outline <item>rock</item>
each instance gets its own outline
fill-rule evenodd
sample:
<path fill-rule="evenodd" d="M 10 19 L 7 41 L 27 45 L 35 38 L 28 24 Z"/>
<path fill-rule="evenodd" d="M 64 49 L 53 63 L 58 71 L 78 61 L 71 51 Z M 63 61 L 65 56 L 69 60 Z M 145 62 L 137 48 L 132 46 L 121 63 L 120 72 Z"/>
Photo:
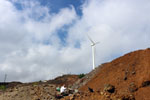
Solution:
<path fill-rule="evenodd" d="M 105 93 L 101 92 L 99 93 L 102 95 Z"/>
<path fill-rule="evenodd" d="M 94 92 L 94 90 L 92 88 L 88 87 L 89 92 Z"/>
<path fill-rule="evenodd" d="M 126 80 L 127 80 L 128 71 L 129 70 L 125 71 L 125 75 L 123 79 Z"/>
<path fill-rule="evenodd" d="M 121 100 L 135 100 L 135 97 L 132 95 L 125 95 L 121 97 Z"/>
<path fill-rule="evenodd" d="M 110 95 L 106 94 L 108 95 L 105 95 L 106 98 L 110 98 Z"/>
<path fill-rule="evenodd" d="M 70 100 L 74 100 L 75 98 L 74 94 L 73 96 L 72 94 L 70 97 Z"/>
<path fill-rule="evenodd" d="M 106 91 L 110 93 L 114 93 L 115 91 L 115 87 L 114 86 L 110 84 L 106 84 L 104 87 L 104 91 Z"/>
<path fill-rule="evenodd" d="M 132 82 L 129 87 L 130 88 L 128 88 L 130 92 L 134 92 L 138 90 L 137 86 Z"/>
<path fill-rule="evenodd" d="M 142 83 L 142 87 L 150 86 L 150 81 L 145 81 Z"/>
<path fill-rule="evenodd" d="M 123 76 L 125 77 L 122 79 L 127 80 L 127 76 Z"/>
<path fill-rule="evenodd" d="M 132 75 L 135 75 L 136 73 L 136 71 L 132 71 Z"/>

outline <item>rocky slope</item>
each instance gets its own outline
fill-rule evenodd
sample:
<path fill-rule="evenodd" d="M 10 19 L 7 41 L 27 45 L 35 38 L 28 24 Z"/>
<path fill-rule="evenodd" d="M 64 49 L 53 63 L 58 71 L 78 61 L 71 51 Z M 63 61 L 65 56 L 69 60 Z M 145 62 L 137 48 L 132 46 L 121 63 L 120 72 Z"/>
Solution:
<path fill-rule="evenodd" d="M 82 86 L 79 88 L 80 92 L 79 92 L 71 97 L 66 97 L 65 100 L 69 99 L 80 100 L 150 100 L 150 94 L 149 96 L 150 86 L 150 49 L 145 49 L 147 50 L 141 50 L 133 52 L 132 52 L 114 60 L 112 62 L 102 65 L 100 69 L 94 77 L 92 78 Z M 92 90 L 92 91 L 89 90 L 93 89 Z"/>
<path fill-rule="evenodd" d="M 57 78 L 53 80 L 51 80 L 44 82 L 37 82 L 22 84 L 20 83 L 16 85 L 10 85 L 9 88 L 3 91 L 1 89 L 0 94 L 0 100 L 58 100 L 54 97 L 57 95 L 56 86 L 61 86 L 62 84 L 66 84 L 66 86 L 72 89 L 76 89 L 80 90 L 73 93 L 74 94 L 69 94 L 69 96 L 65 96 L 60 100 L 150 100 L 150 94 L 149 96 L 150 86 L 150 49 L 146 49 L 144 50 L 140 50 L 129 53 L 112 61 L 113 62 L 106 63 L 101 65 L 94 70 L 84 76 L 84 77 L 80 79 L 79 80 L 78 75 L 65 75 Z"/>
<path fill-rule="evenodd" d="M 4 83 L 7 85 L 1 84 L 0 89 L 0 100 L 57 100 L 56 97 L 59 93 L 60 92 L 56 91 L 56 87 L 58 87 L 62 85 L 63 84 L 64 84 L 69 87 L 70 85 L 71 87 L 73 83 L 79 79 L 78 76 L 79 75 L 65 75 L 58 77 L 53 80 L 49 80 L 44 82 L 40 81 L 39 82 L 25 83 L 16 82 Z M 4 88 L 2 88 L 2 86 L 7 86 Z"/>

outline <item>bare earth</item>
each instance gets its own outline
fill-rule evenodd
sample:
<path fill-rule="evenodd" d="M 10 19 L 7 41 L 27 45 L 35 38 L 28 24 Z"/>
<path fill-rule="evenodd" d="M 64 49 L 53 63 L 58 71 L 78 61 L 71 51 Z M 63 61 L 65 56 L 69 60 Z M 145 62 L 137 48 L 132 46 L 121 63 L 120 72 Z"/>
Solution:
<path fill-rule="evenodd" d="M 16 85 L 18 86 L 11 87 L 5 90 L 0 92 L 0 100 L 57 100 L 55 97 L 57 93 L 56 88 L 57 86 L 61 86 L 62 84 L 66 84 L 68 88 L 69 87 L 73 89 L 78 89 L 79 91 L 68 96 L 64 96 L 61 100 L 150 100 L 150 49 L 146 49 L 144 50 L 140 50 L 132 52 L 114 60 L 112 62 L 106 63 L 101 65 L 81 79 L 79 79 L 77 75 L 68 75 L 56 78 L 56 79 L 45 82 L 40 83 L 20 84 Z"/>
<path fill-rule="evenodd" d="M 97 74 L 84 85 L 80 87 L 80 90 L 81 92 L 69 98 L 74 98 L 74 100 L 150 100 L 150 49 L 145 49 L 147 50 L 141 50 L 133 52 L 132 52 L 114 60 L 112 62 L 101 65 L 101 68 L 99 68 L 99 72 L 97 72 Z M 90 92 L 88 88 L 89 86 L 95 92 Z M 69 97 L 64 98 L 67 100 Z M 112 93 L 109 91 L 113 91 Z M 115 89 L 114 91 L 112 90 Z"/>

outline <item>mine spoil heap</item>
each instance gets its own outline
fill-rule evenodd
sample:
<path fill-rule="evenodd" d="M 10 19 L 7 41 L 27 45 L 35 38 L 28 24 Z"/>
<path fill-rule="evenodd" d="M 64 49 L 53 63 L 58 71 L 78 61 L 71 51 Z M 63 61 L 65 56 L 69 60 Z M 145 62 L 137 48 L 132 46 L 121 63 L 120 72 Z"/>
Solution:
<path fill-rule="evenodd" d="M 67 99 L 74 100 L 150 100 L 150 49 L 148 48 L 149 49 L 135 51 L 125 55 L 112 61 L 113 62 L 106 63 L 100 66 L 99 65 L 98 71 L 94 76 L 94 77 L 90 79 L 87 83 L 79 88 L 79 92 L 75 94 L 68 97 L 65 97 L 64 100 L 69 100 Z"/>

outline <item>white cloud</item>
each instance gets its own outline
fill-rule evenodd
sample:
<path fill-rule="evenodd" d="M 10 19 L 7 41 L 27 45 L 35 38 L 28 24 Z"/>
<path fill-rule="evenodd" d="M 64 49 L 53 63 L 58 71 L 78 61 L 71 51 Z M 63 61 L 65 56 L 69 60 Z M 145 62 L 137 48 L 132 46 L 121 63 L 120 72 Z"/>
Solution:
<path fill-rule="evenodd" d="M 48 79 L 60 74 L 61 70 L 59 72 L 55 72 L 55 71 L 60 68 L 57 66 L 61 66 L 56 62 L 57 58 L 59 63 L 59 52 L 60 39 L 58 38 L 56 33 L 58 29 L 59 29 L 65 25 L 68 25 L 72 23 L 76 18 L 76 13 L 74 9 L 74 7 L 66 8 L 61 9 L 59 13 L 53 14 L 49 13 L 49 8 L 42 6 L 37 2 L 27 1 L 19 2 L 23 4 L 23 9 L 21 10 L 16 9 L 12 2 L 16 2 L 17 1 L 10 2 L 5 0 L 1 0 L 0 3 L 0 14 L 2 15 L 0 18 L 0 51 L 0 62 L 1 68 L 0 72 L 4 75 L 5 73 L 8 74 L 8 81 L 17 80 L 26 81 L 30 81 L 44 79 Z M 45 41 L 50 41 L 52 45 L 42 43 Z M 3 78 L 1 77 L 1 82 Z"/>
<path fill-rule="evenodd" d="M 150 33 L 150 28 L 149 30 L 150 22 L 150 14 L 148 13 L 150 9 L 150 1 L 146 0 L 141 1 L 139 0 L 127 0 L 123 1 L 117 0 L 90 0 L 86 2 L 82 5 L 82 10 L 83 14 L 80 19 L 76 14 L 74 7 L 66 8 L 61 9 L 58 13 L 52 14 L 49 8 L 42 6 L 38 2 L 26 1 L 20 2 L 24 5 L 22 10 L 17 10 L 13 4 L 13 2 L 19 2 L 15 0 L 11 2 L 4 0 L 0 0 L 0 64 L 1 68 L 0 69 L 0 81 L 3 81 L 3 74 L 8 74 L 8 81 L 14 81 L 18 80 L 23 82 L 48 79 L 53 78 L 59 75 L 66 73 L 78 73 L 87 72 L 92 69 L 90 41 L 87 39 L 86 34 L 87 33 L 91 36 L 93 40 L 102 42 L 96 46 L 96 65 L 109 61 L 125 53 L 138 49 L 143 48 L 147 48 L 150 44 L 150 39 L 149 41 Z M 58 30 L 62 28 L 66 25 L 70 25 L 71 24 L 70 28 L 67 30 L 68 34 L 66 41 L 67 45 L 62 47 L 61 41 L 57 34 Z M 50 44 L 44 44 L 44 41 L 48 41 Z M 74 47 L 77 46 L 78 48 Z"/>
<path fill-rule="evenodd" d="M 97 47 L 97 51 L 99 51 L 97 55 L 98 57 L 98 63 L 105 61 L 107 61 L 115 57 L 128 52 L 132 50 L 140 49 L 141 48 L 145 48 L 149 46 L 149 39 L 145 37 L 149 37 L 150 35 L 149 31 L 150 31 L 148 27 L 149 27 L 150 16 L 148 12 L 150 8 L 150 2 L 147 0 L 142 1 L 138 0 L 133 0 L 131 1 L 127 0 L 123 1 L 117 0 L 88 0 L 90 1 L 83 5 L 83 14 L 82 18 L 78 22 L 70 31 L 72 32 L 68 41 L 72 41 L 71 43 L 79 37 L 80 37 L 80 40 L 85 37 L 85 33 L 89 33 L 92 38 L 96 41 L 100 41 L 101 42 Z M 74 38 L 72 40 L 71 36 L 72 37 Z M 82 46 L 84 42 L 83 41 Z M 79 34 L 74 34 L 77 33 Z"/>

